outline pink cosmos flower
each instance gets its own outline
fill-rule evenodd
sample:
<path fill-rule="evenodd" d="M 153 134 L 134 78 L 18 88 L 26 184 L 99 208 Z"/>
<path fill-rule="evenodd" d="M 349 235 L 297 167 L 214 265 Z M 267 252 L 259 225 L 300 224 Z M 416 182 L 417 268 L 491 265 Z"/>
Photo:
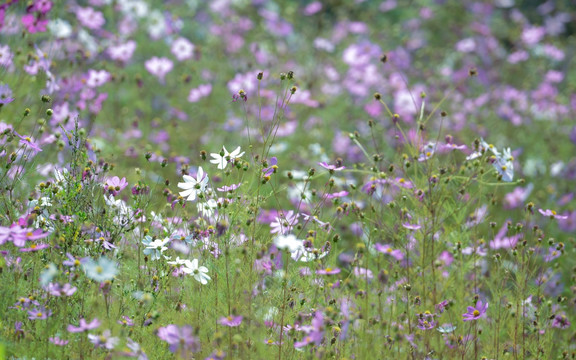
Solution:
<path fill-rule="evenodd" d="M 84 7 L 79 7 L 76 11 L 77 18 L 81 25 L 94 30 L 101 28 L 105 23 L 105 19 L 102 12 L 97 11 L 90 7 L 82 8 Z"/>
<path fill-rule="evenodd" d="M 389 255 L 399 261 L 403 260 L 404 256 L 401 250 L 397 249 L 392 249 L 391 245 L 378 243 L 374 245 L 374 246 L 376 250 L 387 255 Z"/>
<path fill-rule="evenodd" d="M 97 318 L 95 318 L 89 323 L 88 324 L 84 318 L 82 318 L 81 320 L 80 318 L 79 326 L 68 325 L 67 330 L 72 333 L 77 333 L 86 331 L 94 329 L 99 327 L 101 323 L 100 322 Z"/>
<path fill-rule="evenodd" d="M 110 74 L 108 71 L 104 70 L 96 70 L 90 69 L 87 74 L 86 85 L 92 88 L 100 87 L 101 86 L 108 82 L 110 78 Z"/>
<path fill-rule="evenodd" d="M 341 170 L 345 169 L 345 167 L 336 165 L 328 164 L 325 162 L 320 162 L 317 164 L 328 170 L 332 173 L 336 171 L 341 171 Z"/>
<path fill-rule="evenodd" d="M 342 271 L 338 268 L 332 268 L 328 267 L 326 268 L 317 270 L 316 273 L 320 275 L 332 275 L 340 273 Z"/>
<path fill-rule="evenodd" d="M 145 62 L 145 66 L 149 73 L 158 78 L 161 83 L 164 83 L 165 76 L 173 69 L 173 62 L 167 58 L 163 57 L 159 58 L 157 57 L 153 57 Z"/>
<path fill-rule="evenodd" d="M 539 211 L 542 215 L 550 217 L 552 219 L 567 219 L 568 217 L 569 216 L 558 215 L 556 212 L 556 211 L 548 209 L 544 211 L 543 209 L 539 209 Z"/>
<path fill-rule="evenodd" d="M 239 326 L 242 322 L 243 318 L 243 316 L 235 316 L 231 315 L 226 317 L 222 317 L 218 322 L 221 326 L 222 325 L 230 327 L 235 327 Z"/>
<path fill-rule="evenodd" d="M 127 182 L 125 177 L 124 176 L 121 180 L 118 176 L 114 176 L 114 177 L 107 179 L 106 183 L 105 184 L 104 183 L 105 191 L 114 196 L 117 196 L 122 190 L 128 186 L 128 182 Z"/>
<path fill-rule="evenodd" d="M 37 16 L 33 14 L 27 14 L 21 17 L 21 21 L 24 26 L 29 33 L 44 32 L 47 30 L 48 20 L 43 18 L 42 18 L 41 14 Z"/>
<path fill-rule="evenodd" d="M 187 39 L 182 37 L 177 39 L 173 42 L 171 47 L 171 51 L 178 61 L 183 61 L 189 59 L 193 57 L 194 51 L 195 46 Z"/>

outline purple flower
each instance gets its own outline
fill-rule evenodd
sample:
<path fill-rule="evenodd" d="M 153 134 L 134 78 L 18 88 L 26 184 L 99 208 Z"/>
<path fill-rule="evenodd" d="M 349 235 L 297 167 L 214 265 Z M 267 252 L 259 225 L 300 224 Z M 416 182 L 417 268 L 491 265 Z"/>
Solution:
<path fill-rule="evenodd" d="M 567 219 L 568 217 L 569 216 L 558 215 L 556 212 L 556 211 L 548 209 L 544 211 L 543 209 L 539 209 L 539 211 L 542 215 L 547 216 L 548 216 L 552 219 Z"/>
<path fill-rule="evenodd" d="M 510 237 L 506 237 L 508 227 L 506 223 L 505 223 L 498 232 L 493 240 L 489 242 L 489 247 L 492 249 L 502 249 L 512 248 L 516 246 L 518 240 L 522 238 L 522 234 L 517 234 Z"/>
<path fill-rule="evenodd" d="M 389 255 L 399 261 L 403 260 L 404 256 L 401 250 L 397 249 L 392 249 L 391 245 L 378 243 L 374 245 L 374 246 L 376 250 L 387 255 Z"/>
<path fill-rule="evenodd" d="M 129 326 L 133 326 L 134 324 L 133 320 L 131 319 L 127 316 L 122 316 L 122 319 L 117 321 L 117 323 L 122 325 Z"/>
<path fill-rule="evenodd" d="M 47 237 L 50 233 L 44 233 L 41 229 L 33 230 L 28 228 L 24 228 L 17 224 L 13 224 L 12 226 L 8 228 L 0 226 L 0 245 L 1 245 L 11 240 L 15 246 L 24 248 L 26 241 L 32 241 L 40 239 Z"/>
<path fill-rule="evenodd" d="M 200 350 L 200 343 L 198 338 L 194 336 L 193 329 L 191 325 L 185 325 L 181 327 L 171 324 L 164 327 L 159 328 L 157 335 L 160 339 L 168 343 L 170 351 L 173 353 L 179 352 L 182 358 L 186 358 L 186 354 L 189 352 L 196 352 Z"/>
<path fill-rule="evenodd" d="M 44 320 L 51 316 L 51 311 L 43 307 L 39 307 L 28 311 L 29 319 L 32 320 Z"/>
<path fill-rule="evenodd" d="M 328 164 L 325 162 L 320 162 L 317 164 L 328 170 L 332 173 L 336 171 L 340 171 L 346 168 L 344 166 L 340 166 L 329 164 Z"/>
<path fill-rule="evenodd" d="M 22 252 L 33 252 L 45 249 L 50 247 L 50 245 L 42 243 L 38 244 L 31 244 L 30 247 L 26 248 L 20 248 L 19 251 Z"/>
<path fill-rule="evenodd" d="M 434 314 L 429 313 L 431 312 L 426 311 L 425 313 L 419 315 L 418 319 L 418 323 L 417 327 L 421 329 L 422 330 L 428 330 L 433 329 L 436 325 L 437 324 L 434 320 Z"/>
<path fill-rule="evenodd" d="M 95 318 L 89 323 L 88 324 L 84 318 L 81 318 L 79 322 L 79 326 L 77 327 L 70 324 L 67 328 L 68 332 L 75 333 L 83 332 L 86 331 L 94 329 L 99 327 L 101 323 L 100 322 L 97 318 Z"/>
<path fill-rule="evenodd" d="M 567 317 L 563 314 L 558 314 L 560 315 L 555 315 L 551 325 L 553 327 L 563 329 L 569 329 L 571 324 Z"/>
<path fill-rule="evenodd" d="M 300 348 L 312 343 L 319 346 L 323 339 L 324 335 L 324 318 L 322 312 L 316 311 L 313 319 L 311 328 L 306 336 L 300 341 L 294 343 L 294 348 Z"/>
<path fill-rule="evenodd" d="M 226 185 L 216 189 L 219 191 L 224 192 L 232 192 L 240 187 L 242 183 L 237 183 L 239 184 L 233 184 L 229 186 L 226 186 Z"/>
<path fill-rule="evenodd" d="M 278 168 L 277 163 L 277 159 L 276 157 L 272 157 L 268 162 L 269 167 L 264 168 L 262 171 L 264 173 L 264 177 L 268 177 L 270 176 L 277 171 Z"/>
<path fill-rule="evenodd" d="M 438 304 L 435 305 L 435 309 L 440 313 L 443 313 L 448 305 L 449 304 L 448 300 L 444 300 Z"/>
<path fill-rule="evenodd" d="M 239 326 L 242 322 L 243 318 L 243 316 L 236 316 L 228 315 L 230 316 L 220 318 L 218 322 L 221 326 L 222 325 L 230 327 L 235 327 Z"/>
<path fill-rule="evenodd" d="M 481 300 L 478 300 L 475 307 L 468 306 L 467 309 L 467 313 L 463 313 L 463 321 L 469 321 L 476 320 L 484 316 L 486 313 L 489 304 L 486 301 L 485 305 Z"/>
<path fill-rule="evenodd" d="M 31 149 L 32 149 L 35 154 L 42 151 L 42 150 L 38 144 L 34 142 L 34 139 L 29 136 L 23 136 L 18 134 L 21 140 L 19 142 L 27 146 Z"/>

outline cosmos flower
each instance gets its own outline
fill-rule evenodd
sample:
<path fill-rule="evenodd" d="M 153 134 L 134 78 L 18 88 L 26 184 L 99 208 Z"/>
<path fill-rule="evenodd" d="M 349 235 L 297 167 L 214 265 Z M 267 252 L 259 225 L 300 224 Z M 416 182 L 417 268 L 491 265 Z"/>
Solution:
<path fill-rule="evenodd" d="M 178 187 L 185 190 L 179 193 L 182 197 L 185 197 L 187 201 L 194 201 L 198 195 L 202 193 L 206 190 L 209 179 L 207 175 L 200 166 L 195 178 L 188 175 L 183 175 L 184 182 L 178 183 Z"/>
<path fill-rule="evenodd" d="M 485 305 L 481 300 L 478 300 L 475 307 L 469 306 L 467 308 L 467 312 L 462 315 L 463 317 L 463 321 L 469 321 L 476 320 L 483 317 L 486 313 L 489 304 L 486 301 Z"/>
<path fill-rule="evenodd" d="M 220 153 L 211 153 L 210 155 L 213 159 L 209 161 L 213 164 L 216 164 L 218 169 L 222 170 L 226 168 L 228 164 L 243 156 L 245 152 L 240 152 L 241 150 L 240 145 L 233 151 L 230 154 L 224 146 Z"/>

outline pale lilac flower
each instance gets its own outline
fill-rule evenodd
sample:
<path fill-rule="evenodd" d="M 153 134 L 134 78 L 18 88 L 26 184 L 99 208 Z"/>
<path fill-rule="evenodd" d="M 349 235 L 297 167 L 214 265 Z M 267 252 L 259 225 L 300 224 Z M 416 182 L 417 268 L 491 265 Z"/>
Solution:
<path fill-rule="evenodd" d="M 194 53 L 194 46 L 187 38 L 180 37 L 173 42 L 171 47 L 171 51 L 178 61 L 183 61 L 192 58 Z"/>
<path fill-rule="evenodd" d="M 117 196 L 119 193 L 121 191 L 128 186 L 128 182 L 127 182 L 125 177 L 124 176 L 121 180 L 118 176 L 113 176 L 115 177 L 109 178 L 107 179 L 104 185 L 105 191 L 112 195 L 113 196 Z"/>
<path fill-rule="evenodd" d="M 569 216 L 559 215 L 556 212 L 556 211 L 548 209 L 544 211 L 543 209 L 539 209 L 539 212 L 543 215 L 551 218 L 552 219 L 567 219 L 568 217 Z"/>
<path fill-rule="evenodd" d="M 219 191 L 224 192 L 232 192 L 239 188 L 242 184 L 243 183 L 237 183 L 239 184 L 235 184 L 229 185 L 230 186 L 225 185 L 216 189 Z"/>
<path fill-rule="evenodd" d="M 0 105 L 5 105 L 10 103 L 14 101 L 14 99 L 13 94 L 11 89 L 8 85 L 4 84 L 0 84 Z M 0 52 L 0 56 L 3 55 Z M 0 57 L 0 61 L 1 61 L 1 57 Z"/>
<path fill-rule="evenodd" d="M 374 246 L 376 250 L 384 254 L 389 255 L 396 259 L 396 260 L 400 261 L 404 259 L 404 256 L 401 250 L 397 249 L 392 249 L 391 245 L 385 244 L 376 243 Z"/>
<path fill-rule="evenodd" d="M 498 232 L 493 240 L 489 242 L 489 247 L 494 250 L 501 249 L 506 249 L 513 248 L 517 245 L 518 240 L 522 238 L 522 234 L 518 234 L 508 237 L 507 236 L 508 226 L 505 222 Z"/>
<path fill-rule="evenodd" d="M 338 268 L 332 268 L 328 267 L 326 268 L 317 270 L 316 273 L 320 275 L 334 275 L 339 273 L 342 271 Z"/>
<path fill-rule="evenodd" d="M 210 84 L 202 84 L 195 88 L 191 89 L 189 94 L 188 97 L 188 101 L 194 103 L 194 102 L 198 102 L 201 98 L 208 96 L 212 91 L 212 85 Z"/>
<path fill-rule="evenodd" d="M 109 81 L 111 76 L 109 72 L 105 70 L 96 70 L 90 69 L 87 74 L 86 83 L 87 86 L 92 88 L 96 88 L 101 86 L 105 84 L 105 83 Z"/>
<path fill-rule="evenodd" d="M 340 165 L 341 166 L 336 165 L 328 164 L 325 162 L 320 162 L 317 164 L 328 170 L 332 173 L 336 171 L 340 171 L 344 169 L 345 169 L 345 167 Z"/>
<path fill-rule="evenodd" d="M 303 10 L 303 14 L 306 16 L 310 16 L 315 14 L 322 10 L 322 3 L 319 1 L 313 1 L 313 2 L 307 5 Z"/>
<path fill-rule="evenodd" d="M 68 332 L 75 333 L 84 332 L 90 330 L 95 329 L 99 327 L 101 323 L 100 322 L 97 318 L 95 318 L 89 323 L 87 323 L 85 319 L 81 318 L 79 322 L 79 326 L 76 326 L 69 324 L 67 328 Z"/>
<path fill-rule="evenodd" d="M 146 61 L 145 66 L 149 73 L 158 78 L 161 83 L 164 83 L 166 74 L 168 74 L 173 68 L 173 62 L 167 58 L 163 57 L 159 58 L 157 57 L 153 57 Z"/>
<path fill-rule="evenodd" d="M 35 308 L 28 311 L 29 319 L 30 320 L 44 320 L 51 316 L 51 311 L 43 307 L 37 307 L 39 308 Z"/>
<path fill-rule="evenodd" d="M 467 308 L 467 312 L 462 315 L 463 317 L 463 321 L 469 321 L 476 320 L 485 316 L 489 304 L 486 301 L 485 305 L 481 300 L 478 300 L 475 307 L 469 306 Z"/>
<path fill-rule="evenodd" d="M 61 339 L 57 336 L 53 337 L 50 337 L 49 340 L 52 343 L 58 346 L 64 346 L 68 344 L 69 342 L 70 341 Z"/>
<path fill-rule="evenodd" d="M 243 316 L 234 316 L 230 315 L 230 316 L 220 318 L 218 322 L 219 324 L 230 327 L 235 327 L 239 326 L 242 322 L 243 318 Z"/>
<path fill-rule="evenodd" d="M 290 210 L 282 216 L 283 212 L 280 216 L 275 218 L 275 221 L 271 222 L 270 226 L 272 228 L 270 232 L 273 234 L 277 233 L 283 235 L 288 234 L 298 222 L 299 213 L 294 213 L 294 211 Z"/>
<path fill-rule="evenodd" d="M 97 11 L 90 7 L 82 8 L 84 7 L 77 7 L 76 14 L 77 18 L 81 25 L 93 30 L 101 28 L 105 23 L 105 19 L 102 12 Z"/>
<path fill-rule="evenodd" d="M 126 326 L 134 326 L 134 323 L 132 319 L 129 318 L 131 317 L 126 316 L 122 316 L 122 319 L 117 321 L 117 323 Z"/>
<path fill-rule="evenodd" d="M 200 350 L 200 340 L 194 336 L 193 326 L 187 325 L 180 327 L 171 324 L 158 329 L 157 336 L 162 340 L 166 342 L 170 345 L 169 348 L 172 353 L 180 353 L 182 358 L 186 358 L 189 351 L 190 352 L 196 352 Z"/>
<path fill-rule="evenodd" d="M 116 61 L 125 62 L 129 61 L 132 57 L 137 45 L 135 41 L 130 40 L 125 43 L 112 46 L 109 47 L 107 51 L 111 59 Z"/>

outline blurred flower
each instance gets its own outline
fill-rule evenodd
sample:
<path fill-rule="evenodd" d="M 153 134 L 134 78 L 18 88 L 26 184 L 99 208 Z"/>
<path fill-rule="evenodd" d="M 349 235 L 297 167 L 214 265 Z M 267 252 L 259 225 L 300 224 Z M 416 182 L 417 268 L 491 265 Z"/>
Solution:
<path fill-rule="evenodd" d="M 61 339 L 57 336 L 53 337 L 50 337 L 49 340 L 52 343 L 58 346 L 64 346 L 68 344 L 69 342 L 70 341 Z"/>
<path fill-rule="evenodd" d="M 97 318 L 95 318 L 89 323 L 87 323 L 85 319 L 81 318 L 79 322 L 79 326 L 74 326 L 70 324 L 69 324 L 67 328 L 68 332 L 75 333 L 84 332 L 90 330 L 95 329 L 99 327 L 101 323 L 100 322 Z"/>
<path fill-rule="evenodd" d="M 243 318 L 243 316 L 234 316 L 230 315 L 230 316 L 220 318 L 218 322 L 219 324 L 230 327 L 235 327 L 239 326 L 242 322 Z"/>
<path fill-rule="evenodd" d="M 437 324 L 434 320 L 434 314 L 432 314 L 428 311 L 424 312 L 426 313 L 420 314 L 419 313 L 418 319 L 418 323 L 417 327 L 422 330 L 428 330 L 433 329 L 436 325 Z"/>
<path fill-rule="evenodd" d="M 157 77 L 160 82 L 164 84 L 165 77 L 173 68 L 173 62 L 167 58 L 163 57 L 161 58 L 153 57 L 145 62 L 145 66 L 149 73 Z"/>
<path fill-rule="evenodd" d="M 101 348 L 110 349 L 108 350 L 114 349 L 114 347 L 118 344 L 119 340 L 119 338 L 115 337 L 111 337 L 111 331 L 109 330 L 105 330 L 101 335 L 97 335 L 91 334 L 88 335 L 89 340 L 94 344 L 96 348 L 100 347 Z"/>
<path fill-rule="evenodd" d="M 291 253 L 303 248 L 303 240 L 297 239 L 295 235 L 291 234 L 286 235 L 278 235 L 273 241 L 276 247 L 281 250 L 286 249 Z"/>
<path fill-rule="evenodd" d="M 172 42 L 171 51 L 178 61 L 183 61 L 192 58 L 194 53 L 194 45 L 186 38 L 181 37 Z"/>
<path fill-rule="evenodd" d="M 475 307 L 468 306 L 467 308 L 467 312 L 462 315 L 463 317 L 463 321 L 469 321 L 476 320 L 484 316 L 486 313 L 488 307 L 488 303 L 483 304 L 482 300 L 478 300 Z"/>
<path fill-rule="evenodd" d="M 87 260 L 83 265 L 84 270 L 86 274 L 89 278 L 99 282 L 101 282 L 114 279 L 114 278 L 118 271 L 116 262 L 115 262 L 104 257 L 101 257 L 97 262 L 92 259 Z"/>
<path fill-rule="evenodd" d="M 169 348 L 172 353 L 179 353 L 182 358 L 188 358 L 187 354 L 190 352 L 196 352 L 200 350 L 200 343 L 199 339 L 195 337 L 192 326 L 186 325 L 180 327 L 171 324 L 158 329 L 157 336 L 162 340 L 166 342 L 170 345 Z"/>
<path fill-rule="evenodd" d="M 28 311 L 29 319 L 30 320 L 44 320 L 51 316 L 51 311 L 43 307 L 39 307 Z"/>
<path fill-rule="evenodd" d="M 552 219 L 559 219 L 563 220 L 568 218 L 568 216 L 562 215 L 558 215 L 556 212 L 556 211 L 548 209 L 544 211 L 543 209 L 542 209 L 537 210 L 543 215 L 551 218 Z"/>
<path fill-rule="evenodd" d="M 14 101 L 13 94 L 11 89 L 8 85 L 4 84 L 0 84 L 0 105 L 5 105 L 10 103 Z"/>
<path fill-rule="evenodd" d="M 391 245 L 385 244 L 376 243 L 374 246 L 376 250 L 384 254 L 389 255 L 396 259 L 396 260 L 400 261 L 404 259 L 404 256 L 401 250 L 397 249 L 392 249 Z"/>
<path fill-rule="evenodd" d="M 76 10 L 76 15 L 78 20 L 80 24 L 90 29 L 95 30 L 101 28 L 105 24 L 105 20 L 104 16 L 101 12 L 97 11 L 90 7 L 82 8 L 84 7 L 78 7 Z"/>

